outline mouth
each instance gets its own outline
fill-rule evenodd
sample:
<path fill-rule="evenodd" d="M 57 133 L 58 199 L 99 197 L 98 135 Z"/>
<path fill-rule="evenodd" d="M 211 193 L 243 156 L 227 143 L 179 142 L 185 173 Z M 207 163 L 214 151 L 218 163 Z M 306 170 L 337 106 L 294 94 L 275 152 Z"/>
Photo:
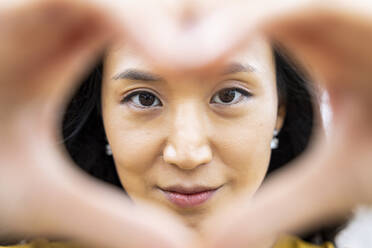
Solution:
<path fill-rule="evenodd" d="M 175 186 L 163 188 L 158 187 L 164 194 L 167 199 L 174 204 L 180 207 L 184 208 L 197 206 L 202 204 L 212 197 L 216 191 L 223 186 L 215 187 L 205 187 L 199 186 L 191 187 Z"/>

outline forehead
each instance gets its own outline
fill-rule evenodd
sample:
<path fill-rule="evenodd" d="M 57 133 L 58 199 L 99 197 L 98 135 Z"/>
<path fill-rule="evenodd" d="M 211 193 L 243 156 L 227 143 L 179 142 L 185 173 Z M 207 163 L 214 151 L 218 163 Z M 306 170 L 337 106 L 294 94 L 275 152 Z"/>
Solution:
<path fill-rule="evenodd" d="M 263 73 L 272 72 L 273 68 L 273 62 L 272 49 L 268 41 L 262 38 L 254 38 L 246 46 L 240 49 L 229 57 L 226 62 L 226 64 L 239 63 L 246 67 L 251 67 L 259 73 Z M 121 44 L 115 46 L 110 49 L 105 59 L 105 65 L 106 71 L 111 75 L 125 70 L 126 69 L 131 68 L 142 69 L 148 71 L 152 71 L 152 64 L 134 48 L 128 45 Z"/>

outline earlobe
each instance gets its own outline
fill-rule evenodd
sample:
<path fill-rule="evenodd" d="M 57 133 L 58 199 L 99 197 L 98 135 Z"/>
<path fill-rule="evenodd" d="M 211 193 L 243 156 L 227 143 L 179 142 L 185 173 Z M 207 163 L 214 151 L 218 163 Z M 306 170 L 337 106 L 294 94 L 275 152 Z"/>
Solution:
<path fill-rule="evenodd" d="M 286 115 L 286 109 L 285 105 L 281 104 L 278 108 L 277 119 L 275 127 L 275 131 L 276 129 L 279 133 L 281 129 L 282 129 Z"/>

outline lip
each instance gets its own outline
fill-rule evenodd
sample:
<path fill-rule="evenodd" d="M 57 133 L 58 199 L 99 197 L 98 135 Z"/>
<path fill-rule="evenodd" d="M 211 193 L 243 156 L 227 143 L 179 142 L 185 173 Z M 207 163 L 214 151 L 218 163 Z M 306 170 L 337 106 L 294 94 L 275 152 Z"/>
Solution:
<path fill-rule="evenodd" d="M 223 186 L 215 187 L 209 187 L 199 186 L 191 187 L 175 186 L 170 187 L 159 188 L 165 195 L 168 200 L 174 204 L 182 208 L 191 207 L 197 206 L 202 204 L 212 197 L 217 190 Z"/>

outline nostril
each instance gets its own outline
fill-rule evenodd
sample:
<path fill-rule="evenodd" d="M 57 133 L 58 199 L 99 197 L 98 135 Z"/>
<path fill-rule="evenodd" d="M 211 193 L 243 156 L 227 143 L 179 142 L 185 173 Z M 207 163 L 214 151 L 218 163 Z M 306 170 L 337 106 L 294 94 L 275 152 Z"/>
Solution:
<path fill-rule="evenodd" d="M 163 158 L 165 163 L 169 165 L 175 166 L 187 170 L 191 170 L 200 166 L 209 164 L 212 159 L 212 152 L 209 146 L 205 145 L 197 148 L 189 146 L 189 149 L 182 147 L 184 149 L 177 150 L 175 146 L 168 144 L 164 149 L 163 154 Z"/>

